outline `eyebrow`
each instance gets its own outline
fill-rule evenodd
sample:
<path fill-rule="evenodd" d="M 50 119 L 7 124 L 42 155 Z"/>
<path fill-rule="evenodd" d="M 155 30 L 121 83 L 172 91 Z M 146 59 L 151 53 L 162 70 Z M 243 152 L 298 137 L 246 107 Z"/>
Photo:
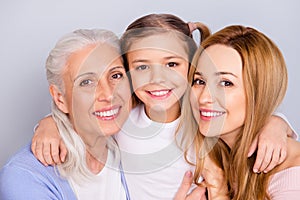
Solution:
<path fill-rule="evenodd" d="M 222 72 L 216 72 L 215 74 L 216 76 L 225 75 L 231 75 L 237 78 L 238 78 L 238 76 L 230 72 L 224 72 L 220 71 Z M 202 76 L 204 75 L 200 72 L 197 71 L 193 74 L 196 75 Z"/>
<path fill-rule="evenodd" d="M 183 57 L 179 56 L 166 56 L 168 57 L 163 57 L 163 60 L 176 59 L 185 59 Z M 146 62 L 150 62 L 152 60 L 150 59 L 135 59 L 137 60 L 133 60 L 132 63 Z"/>

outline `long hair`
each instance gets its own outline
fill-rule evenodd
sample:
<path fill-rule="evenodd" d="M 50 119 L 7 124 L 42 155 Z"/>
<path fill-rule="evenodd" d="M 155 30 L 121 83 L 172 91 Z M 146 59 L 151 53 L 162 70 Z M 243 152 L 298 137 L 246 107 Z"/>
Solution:
<path fill-rule="evenodd" d="M 186 51 L 188 55 L 188 59 L 189 63 L 190 63 L 197 48 L 197 46 L 193 37 L 192 32 L 195 30 L 191 30 L 188 23 L 184 22 L 183 20 L 176 16 L 169 14 L 149 14 L 138 19 L 133 22 L 129 25 L 124 33 L 121 38 L 121 49 L 124 56 L 124 62 L 126 70 L 129 71 L 127 59 L 126 55 L 130 50 L 131 45 L 135 42 L 146 37 L 158 34 L 174 32 L 179 40 L 178 41 L 183 43 L 183 47 Z M 199 22 L 192 23 L 200 34 L 200 42 L 202 41 L 210 35 L 210 31 L 207 26 Z M 142 103 L 141 102 L 134 93 L 134 104 Z M 130 73 L 129 76 L 130 79 Z"/>
<path fill-rule="evenodd" d="M 202 49 L 197 50 L 193 62 L 197 66 L 198 60 L 202 52 L 208 47 L 216 44 L 220 44 L 235 49 L 239 54 L 241 58 L 243 67 L 242 71 L 246 100 L 246 115 L 243 127 L 236 140 L 235 144 L 231 149 L 221 140 L 216 144 L 213 150 L 210 154 L 216 162 L 223 168 L 231 190 L 230 194 L 233 199 L 261 200 L 269 198 L 267 191 L 270 176 L 274 174 L 275 169 L 266 174 L 262 173 L 258 174 L 251 172 L 256 158 L 256 154 L 249 158 L 247 155 L 251 144 L 256 136 L 283 99 L 287 88 L 287 70 L 283 56 L 277 46 L 266 36 L 262 33 L 252 28 L 241 26 L 229 26 L 217 32 L 205 40 L 202 44 Z M 201 145 L 196 144 L 197 162 L 195 179 L 200 176 L 203 165 L 202 154 L 200 149 Z M 189 73 L 189 81 L 192 83 L 195 67 L 191 67 Z M 203 142 L 203 136 L 198 131 L 196 142 Z"/>
<path fill-rule="evenodd" d="M 65 95 L 65 91 L 63 79 L 63 75 L 66 69 L 69 57 L 75 52 L 91 45 L 96 45 L 101 43 L 105 43 L 110 45 L 120 52 L 120 47 L 119 40 L 115 34 L 107 30 L 93 29 L 89 30 L 85 29 L 79 29 L 62 37 L 56 44 L 54 48 L 50 52 L 46 62 L 46 72 L 49 85 L 55 85 Z M 52 101 L 52 116 L 57 125 L 60 134 L 62 139 L 66 145 L 68 152 L 65 162 L 57 167 L 60 175 L 66 178 L 71 178 L 77 181 L 83 180 L 87 178 L 91 178 L 92 174 L 88 168 L 86 162 L 86 148 L 85 144 L 79 135 L 75 131 L 67 115 L 60 110 L 56 105 L 54 101 Z M 109 137 L 108 144 L 115 145 L 113 140 Z"/>

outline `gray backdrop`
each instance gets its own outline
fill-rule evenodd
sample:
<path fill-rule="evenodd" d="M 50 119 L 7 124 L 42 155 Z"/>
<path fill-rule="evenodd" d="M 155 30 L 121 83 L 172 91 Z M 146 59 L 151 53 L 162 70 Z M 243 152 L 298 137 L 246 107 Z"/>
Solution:
<path fill-rule="evenodd" d="M 300 50 L 298 37 L 300 33 L 300 1 L 296 0 L 254 0 L 250 1 L 232 0 L 184 0 L 153 0 L 149 1 L 137 0 L 118 1 L 114 0 L 101 1 L 93 0 L 78 1 L 68 0 L 55 0 L 51 1 L 29 0 L 24 1 L 8 0 L 0 0 L 0 46 L 1 82 L 0 86 L 1 96 L 0 102 L 2 110 L 0 114 L 1 129 L 0 152 L 0 168 L 6 160 L 22 146 L 29 142 L 33 133 L 33 128 L 40 118 L 50 112 L 50 97 L 45 76 L 44 65 L 48 53 L 59 37 L 66 33 L 79 28 L 104 28 L 109 29 L 120 35 L 129 23 L 140 16 L 151 13 L 171 13 L 179 16 L 186 21 L 201 21 L 209 25 L 213 32 L 229 24 L 240 24 L 252 26 L 263 32 L 275 41 L 284 54 L 287 63 L 289 74 L 289 89 L 283 104 L 280 109 L 287 117 L 297 132 L 300 132 L 299 116 L 300 110 L 298 103 L 300 99 L 299 89 L 300 81 L 299 54 Z"/>

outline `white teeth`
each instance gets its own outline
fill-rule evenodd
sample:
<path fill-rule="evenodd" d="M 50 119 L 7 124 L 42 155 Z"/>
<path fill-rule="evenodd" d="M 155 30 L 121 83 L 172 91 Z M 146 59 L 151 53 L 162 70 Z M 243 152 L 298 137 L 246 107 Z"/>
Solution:
<path fill-rule="evenodd" d="M 108 117 L 116 115 L 119 111 L 119 108 L 117 108 L 112 110 L 100 112 L 95 112 L 96 117 L 97 116 L 104 117 Z"/>
<path fill-rule="evenodd" d="M 165 95 L 170 91 L 168 90 L 164 91 L 160 91 L 150 92 L 152 95 L 157 96 L 164 96 Z"/>
<path fill-rule="evenodd" d="M 223 114 L 223 112 L 207 112 L 201 111 L 201 115 L 208 117 L 215 117 L 219 116 Z"/>

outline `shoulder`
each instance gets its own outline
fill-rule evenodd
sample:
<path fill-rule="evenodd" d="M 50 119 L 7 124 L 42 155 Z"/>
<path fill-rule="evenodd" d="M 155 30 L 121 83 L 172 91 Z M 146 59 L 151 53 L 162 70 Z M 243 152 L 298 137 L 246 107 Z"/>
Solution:
<path fill-rule="evenodd" d="M 55 170 L 53 166 L 45 167 L 35 158 L 30 149 L 30 145 L 28 145 L 22 149 L 11 158 L 0 171 L 0 199 L 32 199 L 33 195 L 37 199 L 47 199 L 50 197 L 58 199 L 63 199 L 63 188 L 67 190 L 69 186 L 66 180 L 61 179 L 57 172 Z"/>
<path fill-rule="evenodd" d="M 268 192 L 269 192 L 271 199 L 294 199 L 299 197 L 300 193 L 300 166 L 294 166 L 296 167 L 291 167 L 278 172 L 274 174 L 270 181 L 269 186 Z"/>

